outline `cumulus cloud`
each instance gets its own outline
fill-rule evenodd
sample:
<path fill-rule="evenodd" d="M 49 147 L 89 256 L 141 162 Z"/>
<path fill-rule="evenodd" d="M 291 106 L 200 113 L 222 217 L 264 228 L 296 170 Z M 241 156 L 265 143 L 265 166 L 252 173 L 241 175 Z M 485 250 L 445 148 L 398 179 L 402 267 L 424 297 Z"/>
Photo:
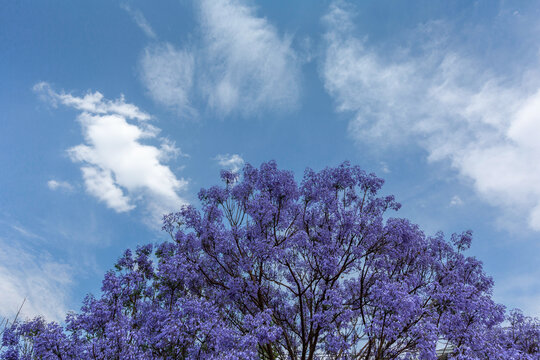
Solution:
<path fill-rule="evenodd" d="M 186 202 L 177 194 L 187 186 L 186 180 L 177 178 L 171 170 L 161 162 L 180 152 L 171 141 L 158 138 L 159 129 L 147 123 L 151 116 L 139 110 L 135 105 L 126 103 L 123 98 L 112 101 L 106 99 L 98 92 L 88 94 L 83 97 L 77 97 L 70 94 L 54 92 L 48 84 L 40 83 L 34 88 L 41 94 L 45 93 L 53 103 L 60 103 L 82 111 L 77 118 L 82 127 L 85 143 L 70 148 L 67 153 L 74 162 L 82 163 L 81 170 L 87 192 L 106 204 L 110 208 L 118 212 L 126 212 L 132 210 L 139 203 L 143 203 L 154 216 L 159 217 L 164 213 L 175 209 Z M 156 138 L 162 142 L 161 147 L 152 146 L 142 142 Z M 137 122 L 129 122 L 130 118 Z"/>
<path fill-rule="evenodd" d="M 77 97 L 70 94 L 55 92 L 47 82 L 41 82 L 34 85 L 33 90 L 45 101 L 56 107 L 59 103 L 87 113 L 101 114 L 114 113 L 126 118 L 144 121 L 150 119 L 149 115 L 141 111 L 133 104 L 126 103 L 123 94 L 119 99 L 113 100 L 105 99 L 103 95 L 99 92 L 89 93 L 82 97 Z"/>
<path fill-rule="evenodd" d="M 123 9 L 128 13 L 136 24 L 144 33 L 148 38 L 154 39 L 157 37 L 153 29 L 147 20 L 144 16 L 140 11 L 136 9 L 132 9 L 128 4 L 122 4 L 121 7 Z"/>
<path fill-rule="evenodd" d="M 334 3 L 326 17 L 326 52 L 321 74 L 328 92 L 335 99 L 337 110 L 353 113 L 349 128 L 351 135 L 359 141 L 393 145 L 413 141 L 425 148 L 431 161 L 446 160 L 463 176 L 472 180 L 476 190 L 490 203 L 506 207 L 519 208 L 527 213 L 530 227 L 540 231 L 540 167 L 536 165 L 540 156 L 540 144 L 537 140 L 540 129 L 540 81 L 532 90 L 521 85 L 520 79 L 509 81 L 482 69 L 475 60 L 449 48 L 441 39 L 426 39 L 426 33 L 436 31 L 437 23 L 425 24 L 410 36 L 424 43 L 414 45 L 420 49 L 419 54 L 407 50 L 386 54 L 369 47 L 364 39 L 354 36 L 354 28 L 348 10 Z"/>
<path fill-rule="evenodd" d="M 59 181 L 52 179 L 47 182 L 47 187 L 51 190 L 56 191 L 54 190 L 72 191 L 73 187 L 69 182 L 65 181 Z"/>
<path fill-rule="evenodd" d="M 300 92 L 299 77 L 300 60 L 292 48 L 290 38 L 279 35 L 277 30 L 265 19 L 257 16 L 255 10 L 241 0 L 204 0 L 197 4 L 201 37 L 199 46 L 187 49 L 179 49 L 169 43 L 153 44 L 146 48 L 140 62 L 141 66 L 141 78 L 149 93 L 156 102 L 177 110 L 180 115 L 190 117 L 195 114 L 192 104 L 194 98 L 201 97 L 207 105 L 222 117 L 234 112 L 247 115 L 263 109 L 289 109 L 297 104 Z"/>
<path fill-rule="evenodd" d="M 215 159 L 221 167 L 228 169 L 233 172 L 237 172 L 241 169 L 244 164 L 244 160 L 243 159 L 240 155 L 236 154 L 219 154 L 221 155 L 217 155 Z"/>
<path fill-rule="evenodd" d="M 67 305 L 69 298 L 69 291 L 72 281 L 72 270 L 69 265 L 53 260 L 49 255 L 43 252 L 32 251 L 25 249 L 19 245 L 15 246 L 10 242 L 0 237 L 0 295 L 0 316 L 12 319 L 24 301 L 21 313 L 22 318 L 29 318 L 40 315 L 51 321 L 63 321 L 67 310 Z"/>
<path fill-rule="evenodd" d="M 110 170 L 104 170 L 96 166 L 83 166 L 81 169 L 88 193 L 96 197 L 107 204 L 107 206 L 119 212 L 126 212 L 135 208 L 135 205 L 130 204 L 130 198 L 124 194 L 121 188 L 117 186 Z M 72 149 L 72 158 L 78 160 L 76 150 L 82 150 L 81 147 Z"/>

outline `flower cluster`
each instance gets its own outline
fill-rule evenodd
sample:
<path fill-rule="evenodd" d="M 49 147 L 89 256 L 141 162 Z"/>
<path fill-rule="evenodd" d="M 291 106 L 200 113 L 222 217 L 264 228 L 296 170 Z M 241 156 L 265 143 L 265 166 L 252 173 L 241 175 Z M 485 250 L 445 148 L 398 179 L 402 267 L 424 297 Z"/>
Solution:
<path fill-rule="evenodd" d="M 225 184 L 200 191 L 201 208 L 186 206 L 176 213 L 165 216 L 163 229 L 171 235 L 170 241 L 126 251 L 111 272 L 106 273 L 100 297 L 87 296 L 80 312 L 67 315 L 65 327 L 38 319 L 15 324 L 4 332 L 1 359 L 315 359 L 323 356 L 340 359 L 437 359 L 437 344 L 448 343 L 452 359 L 540 359 L 538 322 L 513 311 L 510 315 L 510 328 L 503 328 L 504 308 L 491 300 L 493 281 L 483 271 L 481 262 L 464 254 L 471 242 L 472 233 L 454 234 L 448 242 L 441 233 L 428 237 L 415 225 L 404 219 L 385 217 L 386 210 L 398 210 L 400 206 L 392 196 L 377 197 L 384 180 L 347 163 L 317 172 L 307 169 L 301 184 L 296 182 L 292 173 L 278 169 L 274 161 L 257 168 L 247 164 L 241 176 L 225 172 L 221 175 Z"/>

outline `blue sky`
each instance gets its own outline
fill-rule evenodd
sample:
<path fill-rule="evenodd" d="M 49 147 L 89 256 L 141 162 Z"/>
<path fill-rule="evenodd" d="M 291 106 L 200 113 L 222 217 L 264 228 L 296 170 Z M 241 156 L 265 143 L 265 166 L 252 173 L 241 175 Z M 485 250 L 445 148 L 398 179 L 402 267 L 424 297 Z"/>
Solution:
<path fill-rule="evenodd" d="M 540 127 L 540 6 L 531 2 L 512 1 L 398 2 L 394 1 L 348 2 L 204 0 L 151 2 L 133 1 L 54 2 L 11 1 L 0 4 L 0 175 L 0 316 L 11 316 L 25 297 L 24 315 L 60 320 L 68 309 L 78 309 L 85 294 L 99 292 L 101 278 L 126 248 L 167 238 L 159 229 L 160 214 L 197 201 L 197 190 L 217 183 L 220 168 L 240 168 L 245 161 L 255 165 L 272 159 L 301 178 L 304 169 L 335 166 L 346 160 L 386 179 L 383 193 L 392 194 L 404 205 L 397 215 L 414 220 L 430 235 L 441 229 L 448 234 L 470 229 L 475 233 L 471 254 L 483 260 L 486 271 L 495 278 L 495 299 L 511 308 L 519 307 L 534 316 L 540 316 Z"/>

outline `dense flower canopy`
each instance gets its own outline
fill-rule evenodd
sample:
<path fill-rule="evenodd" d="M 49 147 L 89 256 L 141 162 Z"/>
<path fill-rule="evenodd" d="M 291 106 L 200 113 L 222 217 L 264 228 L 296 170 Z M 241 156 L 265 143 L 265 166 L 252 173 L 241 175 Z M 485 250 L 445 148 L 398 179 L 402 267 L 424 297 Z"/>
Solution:
<path fill-rule="evenodd" d="M 200 190 L 201 207 L 187 206 L 177 213 L 165 215 L 163 229 L 171 235 L 171 241 L 126 251 L 116 264 L 116 268 L 105 275 L 101 297 L 87 296 L 80 312 L 67 315 L 65 326 L 37 319 L 12 325 L 3 334 L 2 359 L 314 359 L 324 357 L 342 359 L 437 359 L 437 348 L 445 347 L 453 359 L 539 359 L 539 321 L 524 316 L 517 311 L 511 313 L 508 327 L 499 326 L 504 319 L 504 308 L 491 300 L 493 281 L 483 271 L 481 262 L 464 254 L 471 244 L 471 231 L 452 235 L 448 242 L 441 233 L 429 237 L 407 220 L 386 216 L 387 210 L 398 210 L 400 206 L 392 196 L 378 197 L 383 180 L 347 163 L 317 172 L 307 168 L 301 183 L 297 184 L 292 173 L 278 169 L 276 162 L 268 162 L 258 169 L 246 164 L 242 174 L 222 171 L 223 185 Z"/>

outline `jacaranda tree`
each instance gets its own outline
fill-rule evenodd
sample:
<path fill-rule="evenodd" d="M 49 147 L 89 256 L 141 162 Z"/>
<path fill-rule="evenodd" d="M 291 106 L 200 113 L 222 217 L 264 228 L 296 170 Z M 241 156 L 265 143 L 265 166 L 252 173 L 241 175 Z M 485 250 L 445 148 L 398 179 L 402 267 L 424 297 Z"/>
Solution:
<path fill-rule="evenodd" d="M 504 308 L 491 300 L 492 281 L 483 271 L 481 262 L 464 254 L 471 244 L 471 233 L 467 232 L 445 239 L 442 233 L 429 237 L 408 220 L 385 216 L 387 210 L 398 210 L 400 206 L 392 196 L 376 196 L 384 181 L 347 163 L 317 172 L 307 169 L 301 183 L 297 184 L 291 172 L 279 170 L 273 161 L 257 169 L 247 164 L 241 176 L 231 172 L 222 172 L 223 185 L 200 191 L 200 207 L 186 206 L 179 212 L 165 216 L 163 229 L 172 236 L 170 241 L 126 251 L 116 265 L 116 270 L 106 273 L 100 297 L 87 296 L 80 312 L 67 315 L 65 327 L 39 319 L 14 324 L 3 335 L 3 359 L 318 359 L 437 359 L 437 348 L 446 347 L 453 359 L 538 359 L 538 321 L 513 312 L 509 328 L 499 326 L 504 318 Z"/>

